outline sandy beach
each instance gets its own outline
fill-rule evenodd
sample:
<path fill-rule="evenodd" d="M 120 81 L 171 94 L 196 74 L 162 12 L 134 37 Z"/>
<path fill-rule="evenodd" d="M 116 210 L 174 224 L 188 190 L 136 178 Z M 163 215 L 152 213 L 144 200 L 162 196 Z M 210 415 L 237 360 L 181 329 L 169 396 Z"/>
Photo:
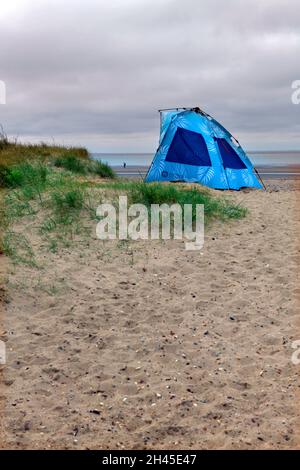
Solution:
<path fill-rule="evenodd" d="M 3 309 L 6 298 L 7 264 L 5 259 L 1 254 L 0 263 L 0 340 L 5 341 L 5 333 L 3 325 L 4 324 Z M 3 430 L 4 422 L 4 418 L 5 398 L 3 384 L 4 383 L 3 372 L 4 366 L 0 364 L 0 448 L 4 446 L 4 428 Z"/>
<path fill-rule="evenodd" d="M 282 449 L 299 448 L 299 367 L 291 362 L 292 342 L 300 338 L 299 317 L 299 183 L 294 181 L 269 180 L 267 192 L 247 190 L 229 194 L 249 209 L 249 215 L 243 220 L 224 223 L 216 222 L 206 229 L 204 249 L 200 252 L 186 252 L 183 242 L 102 242 L 95 239 L 77 249 L 65 249 L 57 254 L 42 249 L 44 269 L 8 266 L 7 300 L 2 303 L 2 328 L 7 347 L 7 364 L 4 368 L 0 394 L 2 435 L 1 448 L 32 449 Z M 28 225 L 28 233 L 34 244 L 34 236 Z"/>

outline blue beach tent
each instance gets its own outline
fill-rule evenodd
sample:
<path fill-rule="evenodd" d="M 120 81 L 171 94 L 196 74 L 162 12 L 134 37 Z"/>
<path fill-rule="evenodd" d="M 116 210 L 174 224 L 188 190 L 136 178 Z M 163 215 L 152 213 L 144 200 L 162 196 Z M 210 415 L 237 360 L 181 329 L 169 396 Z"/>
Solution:
<path fill-rule="evenodd" d="M 196 182 L 209 187 L 219 189 L 231 189 L 238 190 L 243 187 L 249 187 L 262 188 L 262 185 L 255 173 L 255 168 L 237 140 L 218 122 L 199 108 L 178 108 L 160 111 L 161 120 L 160 139 L 159 146 L 145 180 L 146 182 L 161 181 L 173 181 Z"/>

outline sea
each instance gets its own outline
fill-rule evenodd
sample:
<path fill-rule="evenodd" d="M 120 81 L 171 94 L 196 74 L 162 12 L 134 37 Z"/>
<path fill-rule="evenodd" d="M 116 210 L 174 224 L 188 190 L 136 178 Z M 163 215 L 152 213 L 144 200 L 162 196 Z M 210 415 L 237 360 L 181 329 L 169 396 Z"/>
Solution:
<path fill-rule="evenodd" d="M 266 177 L 275 177 L 279 178 L 290 177 L 300 177 L 300 151 L 249 151 L 247 153 L 254 165 L 259 171 L 263 175 Z M 92 157 L 107 163 L 114 168 L 117 173 L 121 176 L 127 176 L 132 177 L 145 175 L 152 161 L 153 157 L 153 153 L 92 153 Z M 126 166 L 124 169 L 124 162 Z"/>

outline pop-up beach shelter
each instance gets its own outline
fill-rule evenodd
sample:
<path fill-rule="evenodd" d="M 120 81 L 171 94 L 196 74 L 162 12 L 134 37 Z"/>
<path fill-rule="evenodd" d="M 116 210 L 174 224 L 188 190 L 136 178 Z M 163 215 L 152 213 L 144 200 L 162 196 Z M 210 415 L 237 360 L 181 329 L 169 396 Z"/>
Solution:
<path fill-rule="evenodd" d="M 160 111 L 161 118 L 160 141 L 159 146 L 145 180 L 146 182 L 161 181 L 173 181 L 196 182 L 209 187 L 219 189 L 232 189 L 237 190 L 243 187 L 250 187 L 263 188 L 255 172 L 256 171 L 251 162 L 237 140 L 218 122 L 199 108 L 180 108 Z"/>

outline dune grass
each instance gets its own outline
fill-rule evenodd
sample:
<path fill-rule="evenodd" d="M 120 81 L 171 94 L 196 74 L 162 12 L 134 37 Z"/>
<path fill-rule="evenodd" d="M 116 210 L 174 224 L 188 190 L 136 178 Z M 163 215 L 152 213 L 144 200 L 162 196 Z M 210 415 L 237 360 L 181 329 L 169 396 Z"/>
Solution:
<path fill-rule="evenodd" d="M 2 202 L 0 206 L 0 227 L 2 234 L 0 249 L 15 261 L 37 266 L 35 256 L 45 248 L 54 252 L 73 243 L 86 241 L 90 242 L 96 226 L 96 208 L 103 201 L 117 203 L 118 195 L 127 195 L 129 204 L 139 203 L 149 207 L 153 204 L 169 204 L 178 203 L 182 207 L 186 204 L 192 204 L 196 210 L 196 204 L 203 204 L 206 223 L 215 219 L 223 221 L 242 218 L 246 215 L 246 209 L 234 203 L 230 197 L 218 197 L 206 188 L 199 186 L 193 186 L 158 183 L 149 184 L 138 181 L 118 180 L 109 166 L 101 162 L 92 161 L 83 150 L 66 149 L 62 147 L 32 146 L 21 146 L 1 140 L 0 151 L 0 195 Z M 6 156 L 17 147 L 20 156 L 23 150 L 25 154 L 21 160 L 10 158 L 9 163 L 4 164 L 1 158 L 3 151 Z M 34 249 L 30 241 L 32 235 L 39 240 Z M 100 182 L 98 176 L 107 179 Z M 41 150 L 45 151 L 41 158 Z"/>
<path fill-rule="evenodd" d="M 201 204 L 204 205 L 204 212 L 206 219 L 217 218 L 222 220 L 231 219 L 237 219 L 246 216 L 246 210 L 240 206 L 232 203 L 230 200 L 224 197 L 213 197 L 209 192 L 202 189 L 202 191 L 194 187 L 189 189 L 168 184 L 169 185 L 155 183 L 151 184 L 138 183 L 130 189 L 130 197 L 132 202 L 135 203 L 142 201 L 142 203 L 149 207 L 153 204 L 160 204 L 164 203 L 169 204 L 177 203 L 183 208 L 185 204 L 192 204 L 195 210 L 197 204 Z M 193 220 L 196 213 L 194 209 L 193 216 Z"/>
<path fill-rule="evenodd" d="M 65 153 L 54 159 L 54 166 L 58 167 L 59 168 L 64 168 L 64 169 L 77 174 L 81 174 L 82 175 L 87 173 L 87 168 L 85 162 L 84 162 L 71 153 Z"/>
<path fill-rule="evenodd" d="M 29 186 L 35 186 L 33 185 L 41 186 L 45 184 L 48 172 L 48 168 L 45 164 L 41 163 L 30 163 L 27 161 L 18 164 L 7 166 L 0 166 L 0 187 L 5 188 L 13 188 Z"/>
<path fill-rule="evenodd" d="M 87 218 L 95 220 L 95 211 L 92 209 L 86 183 L 80 181 L 71 174 L 58 172 L 52 167 L 38 162 L 32 163 L 18 165 L 18 170 L 24 169 L 23 179 L 18 176 L 14 179 L 9 180 L 10 184 L 3 198 L 2 225 L 4 232 L 2 239 L 2 251 L 9 256 L 16 262 L 21 262 L 32 265 L 36 265 L 34 250 L 29 243 L 30 235 L 26 229 L 28 224 L 32 228 L 34 235 L 38 237 L 41 244 L 46 244 L 51 251 L 56 251 L 59 247 L 68 246 L 74 235 L 83 233 L 83 223 Z"/>
<path fill-rule="evenodd" d="M 37 144 L 31 144 L 19 143 L 16 141 L 10 141 L 0 127 L 0 187 L 10 187 L 11 181 L 18 177 L 23 178 L 23 172 L 29 173 L 23 165 L 25 163 L 29 164 L 35 162 L 53 165 L 58 168 L 64 169 L 78 175 L 95 175 L 104 178 L 108 178 L 112 179 L 116 177 L 115 173 L 109 165 L 103 162 L 92 160 L 86 148 L 68 147 L 56 145 L 51 145 L 43 143 Z"/>
<path fill-rule="evenodd" d="M 63 168 L 69 171 L 80 175 L 84 175 L 93 174 L 103 178 L 108 178 L 112 179 L 116 178 L 115 172 L 113 170 L 109 165 L 105 163 L 100 161 L 96 161 L 89 159 L 80 159 L 71 153 L 61 155 L 54 160 L 54 164 L 56 167 Z"/>
<path fill-rule="evenodd" d="M 27 144 L 9 140 L 0 126 L 0 253 L 4 252 L 16 260 L 23 260 L 32 258 L 32 251 L 28 250 L 28 256 L 17 255 L 17 251 L 27 251 L 26 235 L 22 236 L 13 232 L 11 228 L 18 218 L 36 216 L 41 210 L 46 211 L 48 218 L 47 222 L 41 224 L 43 229 L 47 227 L 59 231 L 60 227 L 67 226 L 71 229 L 71 225 L 78 225 L 80 206 L 80 198 L 83 199 L 86 195 L 81 194 L 84 185 L 73 178 L 82 175 L 109 178 L 115 178 L 113 170 L 105 163 L 94 161 L 90 158 L 88 151 L 84 148 L 70 147 L 42 143 L 38 144 Z"/>
<path fill-rule="evenodd" d="M 223 221 L 231 219 L 239 219 L 245 217 L 247 213 L 246 209 L 238 204 L 234 203 L 230 197 L 222 196 L 216 197 L 208 190 L 200 186 L 187 187 L 184 183 L 180 185 L 161 183 L 145 183 L 137 181 L 118 181 L 114 182 L 103 183 L 102 187 L 115 191 L 117 193 L 127 193 L 130 204 L 138 203 L 143 204 L 148 208 L 153 204 L 172 204 L 177 203 L 183 208 L 185 204 L 192 204 L 195 209 L 197 203 L 204 205 L 204 210 L 206 223 L 213 219 L 218 219 Z M 192 215 L 195 216 L 195 210 Z"/>
<path fill-rule="evenodd" d="M 27 161 L 39 160 L 40 161 L 54 160 L 60 156 L 70 153 L 80 159 L 89 159 L 89 154 L 87 149 L 79 147 L 68 147 L 55 144 L 50 145 L 42 142 L 38 144 L 30 144 L 18 142 L 17 139 L 13 140 L 9 140 L 0 124 L 0 166 L 5 167 Z"/>

